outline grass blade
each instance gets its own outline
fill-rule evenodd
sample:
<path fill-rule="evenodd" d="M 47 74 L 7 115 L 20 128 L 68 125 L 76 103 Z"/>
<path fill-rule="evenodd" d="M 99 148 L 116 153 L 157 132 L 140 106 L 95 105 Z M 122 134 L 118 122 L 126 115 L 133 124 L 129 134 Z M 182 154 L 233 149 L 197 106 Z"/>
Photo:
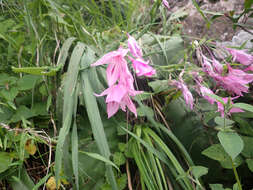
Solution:
<path fill-rule="evenodd" d="M 63 116 L 63 126 L 60 131 L 56 148 L 55 165 L 56 181 L 58 182 L 61 169 L 62 166 L 63 148 L 65 140 L 69 132 L 70 126 L 71 126 L 74 107 L 74 104 L 75 98 L 73 98 L 76 85 L 77 77 L 78 79 L 79 66 L 80 60 L 84 51 L 84 46 L 82 43 L 78 43 L 74 49 L 70 59 L 70 61 L 64 87 L 64 95 Z"/>
<path fill-rule="evenodd" d="M 68 55 L 68 52 L 72 44 L 76 38 L 72 37 L 71 37 L 67 39 L 64 43 L 60 51 L 60 52 L 57 62 L 57 66 L 60 66 L 58 65 L 62 66 L 64 65 Z"/>
<path fill-rule="evenodd" d="M 88 156 L 101 161 L 106 163 L 106 164 L 110 165 L 114 167 L 119 171 L 121 171 L 119 169 L 113 162 L 106 158 L 100 155 L 100 154 L 88 152 L 80 151 L 78 152 L 82 153 L 88 155 Z"/>
<path fill-rule="evenodd" d="M 201 15 L 206 22 L 207 24 L 207 28 L 209 28 L 211 24 L 211 23 L 204 13 L 199 6 L 196 0 L 192 0 L 193 5 L 194 5 L 197 10 Z"/>
<path fill-rule="evenodd" d="M 78 140 L 77 129 L 76 122 L 74 122 L 72 132 L 71 144 L 72 146 L 72 162 L 73 170 L 75 178 L 76 189 L 79 190 L 79 184 L 78 167 Z"/>
<path fill-rule="evenodd" d="M 143 129 L 148 133 L 161 148 L 167 155 L 173 164 L 179 174 L 180 175 L 184 176 L 185 172 L 181 165 L 180 164 L 177 159 L 171 151 L 162 140 L 159 136 L 154 133 L 151 129 L 147 128 Z M 184 181 L 186 185 L 189 190 L 194 188 L 192 186 L 192 185 L 189 180 L 188 178 L 183 178 Z"/>
<path fill-rule="evenodd" d="M 51 173 L 45 176 L 41 179 L 40 180 L 33 188 L 32 190 L 38 190 L 40 186 L 44 184 L 45 182 L 46 184 L 47 179 L 53 174 Z"/>
<path fill-rule="evenodd" d="M 89 70 L 87 69 L 82 71 L 81 75 L 82 83 L 82 88 L 84 100 L 91 125 L 95 141 L 96 141 L 99 150 L 102 155 L 107 159 L 109 159 L 110 155 L 111 155 L 106 137 L 99 111 L 97 103 L 96 98 L 94 95 L 89 78 Z M 84 68 L 95 62 L 95 52 L 88 47 L 87 46 L 85 55 L 82 58 L 81 64 L 81 68 Z M 113 190 L 118 190 L 114 174 L 111 165 L 106 164 L 108 178 Z"/>

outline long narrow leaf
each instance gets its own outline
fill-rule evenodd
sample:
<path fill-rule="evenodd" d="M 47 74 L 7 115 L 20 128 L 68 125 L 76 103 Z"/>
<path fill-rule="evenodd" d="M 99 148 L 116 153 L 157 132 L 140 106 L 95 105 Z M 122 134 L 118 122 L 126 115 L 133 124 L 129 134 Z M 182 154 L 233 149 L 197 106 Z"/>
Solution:
<path fill-rule="evenodd" d="M 45 182 L 46 184 L 47 179 L 53 174 L 51 173 L 45 176 L 41 179 L 40 180 L 33 188 L 32 190 L 38 190 L 40 186 L 44 184 Z"/>
<path fill-rule="evenodd" d="M 58 65 L 62 66 L 64 65 L 68 55 L 68 52 L 72 44 L 76 38 L 72 37 L 71 37 L 67 39 L 64 43 L 60 51 L 60 52 L 57 62 L 57 66 L 60 66 Z"/>
<path fill-rule="evenodd" d="M 119 172 L 120 171 L 118 167 L 111 161 L 108 159 L 107 159 L 104 157 L 96 153 L 87 152 L 81 151 L 78 152 L 82 153 L 88 155 L 88 156 L 101 161 L 116 168 Z"/>
<path fill-rule="evenodd" d="M 73 172 L 74 172 L 76 188 L 79 189 L 79 184 L 78 167 L 78 140 L 77 129 L 76 122 L 74 122 L 72 132 L 71 144 L 72 146 L 72 160 Z"/>
<path fill-rule="evenodd" d="M 63 126 L 60 131 L 58 139 L 58 141 L 56 149 L 56 154 L 55 161 L 56 159 L 55 165 L 56 181 L 58 182 L 61 169 L 62 166 L 63 148 L 66 137 L 68 135 L 72 120 L 73 112 L 73 108 L 74 100 L 76 100 L 72 97 L 75 95 L 74 91 L 76 86 L 76 82 L 78 77 L 79 67 L 80 60 L 84 51 L 85 46 L 83 44 L 79 43 L 78 43 L 74 49 L 72 54 L 71 57 L 65 82 L 64 89 L 64 95 L 63 116 Z"/>
<path fill-rule="evenodd" d="M 82 88 L 84 100 L 91 125 L 94 137 L 100 152 L 105 158 L 109 159 L 111 153 L 110 152 L 108 144 L 103 126 L 98 107 L 97 103 L 96 98 L 94 95 L 89 78 L 89 70 L 87 69 L 82 71 L 81 75 L 82 81 Z M 86 52 L 81 61 L 81 67 L 84 68 L 95 62 L 95 52 L 93 51 L 88 47 L 86 47 Z M 106 164 L 108 178 L 113 190 L 118 190 L 114 174 L 111 165 Z"/>
<path fill-rule="evenodd" d="M 185 172 L 181 165 L 180 164 L 177 159 L 171 151 L 166 145 L 160 138 L 159 136 L 154 133 L 151 129 L 147 128 L 143 129 L 151 136 L 158 145 L 162 148 L 169 158 L 180 175 L 184 176 Z M 184 177 L 183 179 L 186 185 L 189 190 L 194 188 L 192 186 L 192 185 L 189 180 L 189 179 Z"/>

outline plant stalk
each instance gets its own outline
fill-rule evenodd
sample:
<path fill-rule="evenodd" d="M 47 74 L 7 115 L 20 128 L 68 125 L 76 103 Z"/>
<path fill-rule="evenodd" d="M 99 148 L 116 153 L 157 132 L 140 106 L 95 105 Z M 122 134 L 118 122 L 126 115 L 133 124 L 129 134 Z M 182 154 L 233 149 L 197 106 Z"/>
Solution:
<path fill-rule="evenodd" d="M 242 188 L 240 180 L 235 166 L 233 161 L 231 157 L 230 156 L 231 161 L 234 174 L 238 185 L 239 190 L 242 190 Z"/>

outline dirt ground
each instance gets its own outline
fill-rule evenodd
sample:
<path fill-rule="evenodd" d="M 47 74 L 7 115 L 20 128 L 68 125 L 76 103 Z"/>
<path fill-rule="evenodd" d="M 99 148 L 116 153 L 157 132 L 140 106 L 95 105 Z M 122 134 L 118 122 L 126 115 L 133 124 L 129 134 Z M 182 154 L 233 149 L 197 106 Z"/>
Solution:
<path fill-rule="evenodd" d="M 209 36 L 207 37 L 215 40 L 222 41 L 230 41 L 234 35 L 238 32 L 239 28 L 235 31 L 232 27 L 231 21 L 227 17 L 223 16 L 218 18 L 214 20 L 209 29 L 206 27 L 206 23 L 193 5 L 191 0 L 169 0 L 171 7 L 171 11 L 173 12 L 185 6 L 185 10 L 188 11 L 188 16 L 183 21 L 183 31 L 185 35 L 201 38 L 204 36 Z M 244 4 L 244 0 L 198 0 L 200 6 L 202 10 L 214 12 L 227 13 L 234 10 L 239 13 L 243 10 Z M 209 19 L 212 15 L 208 14 Z"/>

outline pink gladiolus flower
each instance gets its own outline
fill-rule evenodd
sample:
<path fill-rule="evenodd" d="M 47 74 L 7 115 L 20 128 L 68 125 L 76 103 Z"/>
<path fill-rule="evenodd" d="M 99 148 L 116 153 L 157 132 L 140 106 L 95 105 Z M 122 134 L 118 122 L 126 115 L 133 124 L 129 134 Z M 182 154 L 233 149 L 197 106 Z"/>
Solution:
<path fill-rule="evenodd" d="M 228 68 L 228 72 L 227 76 L 214 76 L 214 79 L 224 88 L 233 93 L 240 96 L 244 95 L 241 93 L 247 93 L 249 88 L 247 85 L 253 81 L 253 74 L 249 74 L 244 72 L 244 71 L 238 69 L 234 69 L 228 64 L 227 63 Z"/>
<path fill-rule="evenodd" d="M 126 109 L 126 105 L 130 111 L 134 113 L 135 117 L 137 117 L 137 113 L 136 108 L 134 104 L 128 95 L 126 94 L 122 99 L 120 103 L 116 102 L 108 102 L 107 105 L 107 110 L 108 118 L 112 117 L 119 109 L 120 107 L 125 113 Z"/>
<path fill-rule="evenodd" d="M 177 81 L 173 80 L 172 83 L 172 85 L 176 86 L 178 89 L 182 91 L 184 98 L 185 101 L 188 106 L 189 104 L 189 106 L 192 111 L 193 107 L 193 104 L 194 100 L 192 95 L 188 88 L 184 83 L 182 79 L 178 79 L 181 81 Z"/>
<path fill-rule="evenodd" d="M 215 74 L 214 71 L 212 64 L 210 63 L 207 57 L 203 55 L 203 59 L 202 66 L 204 72 L 211 76 Z"/>
<path fill-rule="evenodd" d="M 243 50 L 240 50 L 227 48 L 226 49 L 233 57 L 233 61 L 237 61 L 244 65 L 249 65 L 253 63 L 253 56 L 247 53 Z"/>
<path fill-rule="evenodd" d="M 246 71 L 252 71 L 253 73 L 253 65 L 250 65 L 250 66 L 243 70 Z"/>
<path fill-rule="evenodd" d="M 128 39 L 128 47 L 130 51 L 134 57 L 138 58 L 143 56 L 142 51 L 137 42 L 133 37 L 128 34 L 127 33 Z"/>
<path fill-rule="evenodd" d="M 152 67 L 148 65 L 149 63 L 149 61 L 145 61 L 140 58 L 134 59 L 130 57 L 129 58 L 132 62 L 133 63 L 133 67 L 138 77 L 139 76 L 146 76 L 150 77 L 156 73 L 156 70 L 152 68 Z"/>
<path fill-rule="evenodd" d="M 198 84 L 199 86 L 200 93 L 203 97 L 205 99 L 211 104 L 213 104 L 215 101 L 216 100 L 207 95 L 208 94 L 214 94 L 213 91 L 206 87 L 200 84 Z"/>
<path fill-rule="evenodd" d="M 121 78 L 124 77 L 128 78 L 129 76 L 131 79 L 131 74 L 128 76 L 127 77 L 128 73 L 126 70 L 127 66 L 127 62 L 124 58 L 128 52 L 128 50 L 121 47 L 118 50 L 110 52 L 106 54 L 101 58 L 93 64 L 90 66 L 97 66 L 105 64 L 109 64 L 109 65 L 106 72 L 107 72 L 107 78 L 109 86 L 111 86 L 116 83 L 117 80 L 121 77 Z"/>
<path fill-rule="evenodd" d="M 125 88 L 126 87 L 120 84 L 116 84 L 118 85 L 114 85 L 108 88 L 103 92 L 99 95 L 96 94 L 96 96 L 103 96 L 107 95 L 106 102 L 107 103 L 111 102 L 115 102 L 120 103 L 122 99 L 125 95 L 126 93 L 127 95 L 127 89 Z"/>
<path fill-rule="evenodd" d="M 132 101 L 130 97 L 142 93 L 141 91 L 135 91 L 133 83 L 134 83 L 133 77 L 128 68 L 127 63 L 125 57 L 129 50 L 127 49 L 123 49 L 121 46 L 118 50 L 108 53 L 92 65 L 90 66 L 96 66 L 105 64 L 109 64 L 106 71 L 107 75 L 107 79 L 109 88 L 107 89 L 99 95 L 96 94 L 96 96 L 103 96 L 107 95 L 106 99 L 107 107 L 107 113 L 109 118 L 115 114 L 120 108 L 124 111 L 126 111 L 126 106 L 137 118 L 137 114 L 135 106 Z"/>
<path fill-rule="evenodd" d="M 217 111 L 221 113 L 221 117 L 224 117 L 224 106 L 222 105 L 223 104 L 217 101 L 218 110 Z M 245 112 L 239 108 L 232 108 L 230 109 L 228 114 L 230 115 L 232 113 Z M 222 98 L 222 100 L 223 100 L 226 105 L 228 101 L 230 99 L 226 97 L 227 98 Z M 238 96 L 233 98 L 231 98 L 231 104 L 233 104 L 232 100 L 236 99 L 237 98 L 238 98 Z"/>
<path fill-rule="evenodd" d="M 223 70 L 223 67 L 221 63 L 217 60 L 213 58 L 213 61 L 212 62 L 214 71 L 219 74 L 222 74 Z"/>
<path fill-rule="evenodd" d="M 115 114 L 118 110 L 120 108 L 124 111 L 126 111 L 126 107 L 127 105 L 128 109 L 134 113 L 137 118 L 137 114 L 135 106 L 129 96 L 134 96 L 140 93 L 143 93 L 140 91 L 136 91 L 132 89 L 127 88 L 125 85 L 120 84 L 116 84 L 116 85 L 111 86 L 99 95 L 95 95 L 98 96 L 103 96 L 107 95 L 106 99 L 107 107 L 108 118 L 109 118 Z"/>
<path fill-rule="evenodd" d="M 162 2 L 165 7 L 169 10 L 170 9 L 169 4 L 167 0 L 163 0 Z"/>
<path fill-rule="evenodd" d="M 233 69 L 229 64 L 227 65 L 229 72 L 228 76 L 231 75 L 233 75 L 239 78 L 240 78 L 246 82 L 249 83 L 253 81 L 253 74 L 249 74 L 239 69 Z"/>

